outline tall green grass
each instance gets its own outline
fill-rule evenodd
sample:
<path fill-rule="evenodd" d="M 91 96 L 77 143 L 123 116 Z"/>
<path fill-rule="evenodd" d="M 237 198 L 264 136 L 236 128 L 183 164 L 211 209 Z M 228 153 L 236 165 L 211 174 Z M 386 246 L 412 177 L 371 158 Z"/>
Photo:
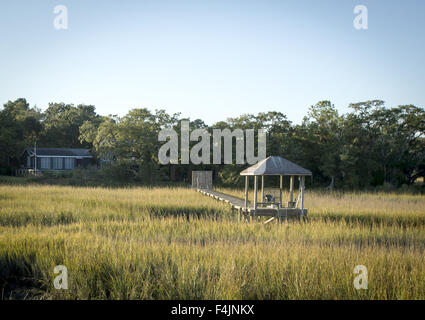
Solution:
<path fill-rule="evenodd" d="M 133 188 L 121 189 L 38 186 L 0 186 L 0 291 L 2 299 L 425 299 L 425 200 L 423 196 L 375 193 L 307 193 L 306 205 L 309 209 L 308 221 L 265 225 L 255 221 L 251 223 L 239 222 L 237 214 L 232 212 L 227 205 L 185 188 Z M 56 290 L 53 286 L 55 265 L 67 265 L 69 276 L 69 290 Z M 369 273 L 368 290 L 356 290 L 353 285 L 355 265 L 366 265 Z M 229 193 L 242 196 L 242 190 L 224 190 Z"/>

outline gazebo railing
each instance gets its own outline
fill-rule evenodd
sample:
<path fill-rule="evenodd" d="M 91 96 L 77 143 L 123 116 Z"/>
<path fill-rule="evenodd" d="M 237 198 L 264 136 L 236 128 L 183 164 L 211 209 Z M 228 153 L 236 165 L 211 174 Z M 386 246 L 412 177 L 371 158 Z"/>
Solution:
<path fill-rule="evenodd" d="M 305 176 L 298 176 L 299 180 L 299 192 L 294 202 L 295 180 L 295 176 L 290 176 L 289 201 L 284 201 L 283 188 L 283 176 L 280 176 L 280 180 L 279 189 L 264 189 L 264 176 L 254 176 L 254 197 L 253 206 L 251 209 L 254 216 L 258 214 L 269 214 L 270 210 L 275 209 L 279 215 L 281 210 L 293 210 L 297 209 L 300 210 L 300 216 L 305 216 L 307 211 L 304 207 L 305 185 Z M 248 176 L 246 176 L 245 191 L 245 210 L 248 210 L 248 195 L 249 183 Z M 261 187 L 258 189 L 258 177 L 261 177 Z M 258 193 L 260 193 L 260 197 L 258 197 Z M 268 201 L 264 201 L 266 197 Z M 279 202 L 275 200 L 279 198 Z"/>

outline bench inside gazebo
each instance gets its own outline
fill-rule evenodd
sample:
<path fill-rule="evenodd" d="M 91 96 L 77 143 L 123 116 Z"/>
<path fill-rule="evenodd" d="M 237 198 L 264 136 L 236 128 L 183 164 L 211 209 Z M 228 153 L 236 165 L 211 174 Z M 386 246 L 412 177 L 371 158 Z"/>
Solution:
<path fill-rule="evenodd" d="M 243 207 L 239 209 L 246 215 L 250 217 L 262 216 L 271 217 L 265 223 L 269 222 L 277 218 L 282 219 L 294 217 L 307 217 L 307 210 L 304 205 L 305 187 L 305 177 L 313 174 L 308 170 L 280 156 L 271 156 L 242 171 L 240 175 L 245 177 L 245 194 Z M 270 195 L 264 195 L 265 176 L 279 176 L 279 194 L 278 201 Z M 248 200 L 249 188 L 249 177 L 254 176 L 254 198 L 251 206 Z M 283 195 L 283 187 L 284 177 L 289 177 L 289 198 L 287 202 L 284 202 Z M 295 178 L 299 179 L 299 190 L 297 198 L 294 200 L 294 188 Z M 260 191 L 261 197 L 261 202 L 257 200 L 258 188 L 258 178 L 261 177 L 261 187 Z"/>

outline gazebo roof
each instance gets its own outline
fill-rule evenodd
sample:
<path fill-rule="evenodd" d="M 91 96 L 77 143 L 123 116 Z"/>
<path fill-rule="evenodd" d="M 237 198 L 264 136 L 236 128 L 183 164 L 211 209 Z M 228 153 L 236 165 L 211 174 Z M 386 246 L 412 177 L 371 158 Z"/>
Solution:
<path fill-rule="evenodd" d="M 239 175 L 246 176 L 257 176 L 268 175 L 303 176 L 307 176 L 312 175 L 311 171 L 307 170 L 296 164 L 290 161 L 279 156 L 271 156 L 242 171 Z"/>

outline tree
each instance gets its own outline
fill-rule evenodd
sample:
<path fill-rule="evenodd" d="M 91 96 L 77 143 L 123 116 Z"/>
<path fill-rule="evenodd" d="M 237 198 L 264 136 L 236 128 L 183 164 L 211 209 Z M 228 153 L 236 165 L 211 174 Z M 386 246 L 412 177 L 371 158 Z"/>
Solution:
<path fill-rule="evenodd" d="M 411 184 L 415 181 L 417 177 L 423 176 L 424 152 L 424 130 L 425 114 L 423 109 L 410 105 L 397 107 L 389 109 L 384 106 L 384 101 L 374 100 L 349 105 L 353 111 L 346 116 L 344 133 L 344 152 L 342 158 L 344 165 L 344 169 L 347 173 L 347 183 L 355 187 L 376 186 L 385 183 L 398 186 L 404 183 Z"/>
<path fill-rule="evenodd" d="M 102 122 L 102 117 L 96 114 L 94 105 L 78 105 L 76 108 L 73 104 L 55 103 L 49 103 L 49 106 L 43 114 L 43 131 L 40 144 L 46 147 L 90 147 L 90 143 L 86 143 L 86 140 L 80 140 L 80 127 L 85 125 L 85 134 L 87 134 L 87 122 L 91 123 L 92 127 L 96 127 Z"/>
<path fill-rule="evenodd" d="M 80 139 L 86 143 L 92 143 L 94 150 L 100 159 L 107 160 L 115 160 L 119 166 L 131 168 L 130 172 L 135 180 L 154 182 L 153 181 L 161 178 L 161 175 L 156 174 L 160 168 L 157 156 L 160 145 L 158 138 L 159 131 L 165 127 L 175 127 L 177 123 L 178 114 L 173 115 L 169 115 L 163 110 L 156 110 L 154 114 L 145 108 L 131 109 L 124 117 L 120 118 L 111 116 L 105 117 L 95 131 L 96 127 L 93 124 L 86 122 L 81 126 L 81 132 Z"/>
<path fill-rule="evenodd" d="M 25 147 L 32 146 L 39 136 L 43 126 L 40 124 L 41 114 L 37 107 L 31 108 L 26 99 L 20 98 L 13 102 L 12 101 L 8 101 L 0 112 L 0 125 L 1 129 L 0 134 L 0 162 L 6 165 L 10 164 L 11 160 L 16 163 L 18 159 Z"/>
<path fill-rule="evenodd" d="M 329 101 L 320 101 L 315 105 L 310 107 L 308 114 L 304 119 L 302 125 L 295 127 L 295 144 L 298 144 L 301 150 L 298 149 L 298 160 L 312 171 L 316 177 L 316 180 L 328 181 L 329 188 L 333 189 L 336 182 L 341 182 L 343 174 L 341 170 L 341 152 L 343 132 L 343 117 L 339 115 L 337 110 L 333 104 Z"/>

